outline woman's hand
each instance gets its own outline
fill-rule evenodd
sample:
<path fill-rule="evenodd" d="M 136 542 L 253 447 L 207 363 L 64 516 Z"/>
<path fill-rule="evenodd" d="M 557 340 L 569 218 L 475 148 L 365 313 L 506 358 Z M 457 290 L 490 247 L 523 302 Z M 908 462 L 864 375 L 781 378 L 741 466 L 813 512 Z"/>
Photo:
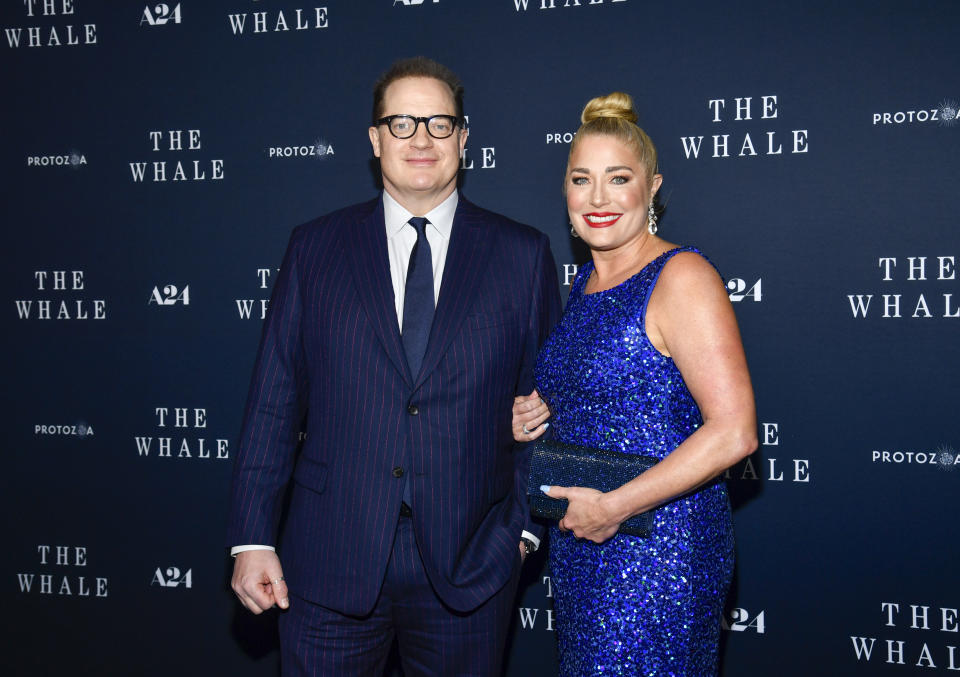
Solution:
<path fill-rule="evenodd" d="M 561 531 L 572 531 L 575 537 L 589 540 L 595 543 L 601 543 L 613 537 L 619 528 L 621 521 L 611 513 L 604 499 L 606 494 L 591 488 L 550 486 L 552 487 L 540 487 L 543 492 L 552 498 L 567 499 L 569 503 L 566 513 L 558 525 Z"/>
<path fill-rule="evenodd" d="M 548 408 L 535 389 L 530 395 L 515 397 L 513 408 L 512 430 L 514 438 L 517 442 L 528 442 L 536 439 L 542 435 L 550 425 L 544 421 L 551 415 Z"/>

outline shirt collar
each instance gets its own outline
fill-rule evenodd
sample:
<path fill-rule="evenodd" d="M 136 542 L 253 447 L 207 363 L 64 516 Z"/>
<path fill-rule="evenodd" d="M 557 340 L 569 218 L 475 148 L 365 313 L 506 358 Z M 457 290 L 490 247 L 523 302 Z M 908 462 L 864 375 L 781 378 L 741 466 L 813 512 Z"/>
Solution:
<path fill-rule="evenodd" d="M 459 200 L 458 191 L 454 190 L 451 195 L 425 215 L 433 229 L 448 241 L 451 234 L 454 216 Z M 395 237 L 414 215 L 397 202 L 388 192 L 383 190 L 384 218 L 388 238 Z"/>

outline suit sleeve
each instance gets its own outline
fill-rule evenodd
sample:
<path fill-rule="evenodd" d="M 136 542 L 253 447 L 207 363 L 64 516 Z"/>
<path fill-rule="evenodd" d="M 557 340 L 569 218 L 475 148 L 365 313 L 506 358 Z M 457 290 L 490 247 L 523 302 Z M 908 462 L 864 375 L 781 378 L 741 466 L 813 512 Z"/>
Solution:
<path fill-rule="evenodd" d="M 292 473 L 306 406 L 307 381 L 302 332 L 302 301 L 299 274 L 303 232 L 299 227 L 293 232 L 274 286 L 250 385 L 233 473 L 227 545 L 260 544 L 275 545 L 280 514 L 286 486 Z"/>
<path fill-rule="evenodd" d="M 527 395 L 535 388 L 534 370 L 539 350 L 560 318 L 561 312 L 561 305 L 556 267 L 550 248 L 548 236 L 541 234 L 539 239 L 531 285 L 532 290 L 523 360 L 516 390 L 517 395 Z M 528 504 L 527 493 L 527 485 L 530 455 L 533 447 L 533 443 L 515 443 L 515 486 L 519 502 L 525 509 Z M 525 530 L 541 538 L 544 529 L 542 525 L 528 517 Z"/>

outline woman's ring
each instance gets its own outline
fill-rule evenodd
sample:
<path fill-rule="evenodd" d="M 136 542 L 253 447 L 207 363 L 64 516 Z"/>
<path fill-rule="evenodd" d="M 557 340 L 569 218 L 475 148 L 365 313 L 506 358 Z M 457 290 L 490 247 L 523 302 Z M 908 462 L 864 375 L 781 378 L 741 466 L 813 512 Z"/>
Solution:
<path fill-rule="evenodd" d="M 276 585 L 285 580 L 284 577 L 279 577 L 281 578 L 274 579 L 271 581 L 273 585 Z"/>
<path fill-rule="evenodd" d="M 528 430 L 525 424 L 522 427 L 522 432 L 527 435 L 530 435 L 532 431 Z"/>

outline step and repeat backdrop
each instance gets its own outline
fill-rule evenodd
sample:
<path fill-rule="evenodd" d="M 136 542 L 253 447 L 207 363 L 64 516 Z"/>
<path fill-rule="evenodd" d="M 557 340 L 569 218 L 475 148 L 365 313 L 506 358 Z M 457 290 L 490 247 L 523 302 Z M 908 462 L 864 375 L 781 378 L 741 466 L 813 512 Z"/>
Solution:
<path fill-rule="evenodd" d="M 960 673 L 958 350 L 960 334 L 960 79 L 960 4 L 953 1 L 666 3 L 637 0 L 189 0 L 151 4 L 84 0 L 10 0 L 0 8 L 0 87 L 5 115 L 0 143 L 4 234 L 3 542 L 4 675 L 274 675 L 278 668 L 275 614 L 254 618 L 241 609 L 227 586 L 232 565 L 224 543 L 228 488 L 244 398 L 269 296 L 291 228 L 318 215 L 376 195 L 378 172 L 367 138 L 373 81 L 396 58 L 422 53 L 449 65 L 465 82 L 470 139 L 462 161 L 462 192 L 473 201 L 548 233 L 564 292 L 588 254 L 570 238 L 561 187 L 567 152 L 583 104 L 595 95 L 621 89 L 634 95 L 643 126 L 659 146 L 666 209 L 659 232 L 670 241 L 700 246 L 721 267 L 740 322 L 756 390 L 760 447 L 728 473 L 737 530 L 737 571 L 723 622 L 724 675 L 891 675 Z M 508 648 L 507 675 L 552 675 L 556 670 L 550 573 L 542 551 L 526 567 Z"/>

